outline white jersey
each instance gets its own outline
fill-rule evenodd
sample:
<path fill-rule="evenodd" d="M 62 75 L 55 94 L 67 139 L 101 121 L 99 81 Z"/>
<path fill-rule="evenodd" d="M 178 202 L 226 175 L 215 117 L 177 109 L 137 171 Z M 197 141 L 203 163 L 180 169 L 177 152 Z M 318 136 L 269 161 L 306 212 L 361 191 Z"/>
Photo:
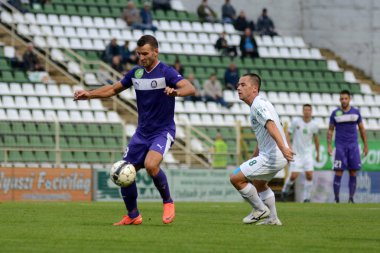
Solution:
<path fill-rule="evenodd" d="M 276 157 L 280 151 L 274 139 L 270 135 L 265 127 L 268 120 L 272 120 L 276 125 L 286 146 L 288 147 L 288 145 L 284 131 L 278 115 L 273 106 L 270 102 L 258 95 L 254 100 L 251 106 L 250 111 L 250 117 L 251 125 L 255 133 L 257 139 L 259 150 L 259 154 L 268 157 Z"/>
<path fill-rule="evenodd" d="M 312 156 L 312 151 L 313 149 L 312 144 L 313 136 L 318 133 L 318 126 L 316 122 L 312 120 L 308 122 L 304 122 L 303 118 L 300 118 L 293 120 L 288 130 L 291 135 L 292 133 L 292 148 L 294 152 L 295 152 L 297 156 L 308 157 Z"/>

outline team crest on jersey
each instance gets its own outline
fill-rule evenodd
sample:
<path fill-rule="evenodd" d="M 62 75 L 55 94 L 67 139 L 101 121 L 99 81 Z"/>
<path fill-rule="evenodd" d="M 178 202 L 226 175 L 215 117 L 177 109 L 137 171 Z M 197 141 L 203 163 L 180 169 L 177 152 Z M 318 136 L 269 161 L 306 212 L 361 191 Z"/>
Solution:
<path fill-rule="evenodd" d="M 336 116 L 340 116 L 344 114 L 343 113 L 341 110 L 337 110 L 339 111 L 336 111 Z"/>
<path fill-rule="evenodd" d="M 151 83 L 151 87 L 154 88 L 158 87 L 157 86 L 157 81 L 155 80 L 154 79 Z"/>
<path fill-rule="evenodd" d="M 141 67 L 140 69 L 137 69 L 134 74 L 135 74 L 135 78 L 140 79 L 143 75 L 144 71 Z"/>

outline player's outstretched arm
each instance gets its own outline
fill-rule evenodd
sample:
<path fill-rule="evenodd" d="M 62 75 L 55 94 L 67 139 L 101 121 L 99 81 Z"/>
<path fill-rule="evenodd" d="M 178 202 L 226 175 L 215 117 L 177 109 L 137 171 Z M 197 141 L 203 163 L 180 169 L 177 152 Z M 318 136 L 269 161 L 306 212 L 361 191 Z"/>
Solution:
<path fill-rule="evenodd" d="M 368 153 L 368 146 L 366 134 L 366 131 L 363 123 L 362 122 L 358 124 L 359 128 L 360 135 L 364 145 L 363 150 L 364 155 L 366 156 Z"/>
<path fill-rule="evenodd" d="M 125 87 L 120 83 L 122 82 L 118 81 L 112 85 L 109 85 L 103 86 L 97 89 L 89 91 L 83 90 L 78 90 L 74 92 L 74 101 L 79 100 L 86 100 L 96 98 L 105 98 L 113 96 L 119 93 L 125 89 Z"/>
<path fill-rule="evenodd" d="M 166 87 L 164 91 L 168 96 L 179 96 L 183 97 L 193 95 L 195 94 L 195 90 L 194 86 L 188 81 L 189 80 L 183 79 L 176 84 L 177 88 L 175 89 L 170 87 Z"/>
<path fill-rule="evenodd" d="M 275 141 L 277 145 L 283 154 L 285 158 L 289 161 L 293 161 L 293 156 L 294 154 L 292 150 L 288 147 L 285 144 L 279 130 L 278 129 L 276 125 L 272 120 L 268 120 L 265 126 L 268 132 Z"/>
<path fill-rule="evenodd" d="M 331 147 L 332 138 L 335 127 L 335 126 L 330 124 L 329 127 L 327 135 L 327 141 L 328 151 L 328 155 L 330 155 L 331 157 L 332 153 L 332 145 Z"/>

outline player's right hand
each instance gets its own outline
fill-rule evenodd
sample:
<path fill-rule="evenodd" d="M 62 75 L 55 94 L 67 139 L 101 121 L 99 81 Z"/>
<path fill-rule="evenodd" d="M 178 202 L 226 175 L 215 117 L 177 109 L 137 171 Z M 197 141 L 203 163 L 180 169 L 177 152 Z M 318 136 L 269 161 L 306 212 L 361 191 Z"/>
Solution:
<path fill-rule="evenodd" d="M 85 100 L 89 99 L 89 91 L 83 90 L 78 90 L 74 92 L 74 101 L 81 100 Z"/>
<path fill-rule="evenodd" d="M 282 149 L 282 152 L 284 156 L 289 162 L 294 161 L 294 157 L 292 157 L 296 154 L 290 149 L 291 148 L 285 147 L 283 151 Z"/>
<path fill-rule="evenodd" d="M 331 156 L 332 156 L 332 147 L 330 146 L 328 146 L 328 155 Z"/>

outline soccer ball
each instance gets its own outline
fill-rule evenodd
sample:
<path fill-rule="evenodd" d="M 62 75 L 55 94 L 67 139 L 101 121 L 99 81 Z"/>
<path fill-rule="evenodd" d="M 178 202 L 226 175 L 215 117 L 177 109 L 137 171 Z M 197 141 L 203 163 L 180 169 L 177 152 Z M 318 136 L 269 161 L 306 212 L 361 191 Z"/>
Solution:
<path fill-rule="evenodd" d="M 126 187 L 132 184 L 135 180 L 136 176 L 136 172 L 135 168 L 132 164 L 128 164 L 126 161 L 122 160 L 113 164 L 110 171 L 110 177 L 113 182 L 117 185 L 122 187 Z"/>

